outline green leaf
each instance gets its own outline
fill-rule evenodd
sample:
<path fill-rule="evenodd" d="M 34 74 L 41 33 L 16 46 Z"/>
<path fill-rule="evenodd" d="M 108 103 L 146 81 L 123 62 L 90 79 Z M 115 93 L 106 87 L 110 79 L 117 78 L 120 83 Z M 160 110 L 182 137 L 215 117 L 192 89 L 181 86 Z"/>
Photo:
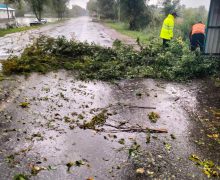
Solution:
<path fill-rule="evenodd" d="M 28 180 L 28 179 L 27 175 L 23 174 L 16 174 L 13 178 L 13 180 Z"/>

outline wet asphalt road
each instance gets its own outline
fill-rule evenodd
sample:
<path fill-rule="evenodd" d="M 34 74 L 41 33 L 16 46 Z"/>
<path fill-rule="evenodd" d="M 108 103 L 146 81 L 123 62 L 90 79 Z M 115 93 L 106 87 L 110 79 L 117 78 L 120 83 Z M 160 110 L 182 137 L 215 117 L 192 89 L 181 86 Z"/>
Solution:
<path fill-rule="evenodd" d="M 149 79 L 140 79 L 119 81 L 113 84 L 99 81 L 83 82 L 75 79 L 74 74 L 64 71 L 59 71 L 44 75 L 34 74 L 27 78 L 23 77 L 12 77 L 0 82 L 0 95 L 1 99 L 0 110 L 0 180 L 9 180 L 19 173 L 27 174 L 33 180 L 84 180 L 88 179 L 103 180 L 129 180 L 162 179 L 207 179 L 202 170 L 189 160 L 189 155 L 196 154 L 201 158 L 213 160 L 216 164 L 220 164 L 220 151 L 219 144 L 207 137 L 207 133 L 214 133 L 216 126 L 210 128 L 204 112 L 208 110 L 212 105 L 219 109 L 219 104 L 204 103 L 209 99 L 203 95 L 204 85 L 203 81 L 181 84 Z M 39 31 L 52 36 L 64 35 L 69 39 L 74 37 L 79 40 L 93 41 L 109 47 L 115 38 L 120 36 L 99 24 L 90 22 L 88 18 L 80 18 L 64 22 L 65 26 L 61 24 L 52 25 L 35 31 Z M 80 129 L 78 125 L 89 121 L 104 109 L 108 111 L 107 121 L 101 128 L 101 132 L 89 129 Z M 108 125 L 127 127 L 134 126 L 138 128 L 145 127 L 167 129 L 168 133 L 154 134 L 132 132 L 122 132 L 112 133 L 111 130 L 118 130 Z M 153 111 L 161 116 L 155 124 L 149 121 L 148 114 Z M 67 163 L 80 161 L 84 162 L 79 166 L 73 165 L 68 172 Z M 28 102 L 28 107 L 24 108 L 19 106 L 21 102 Z M 135 171 L 139 168 L 144 168 L 144 174 L 139 174 Z M 138 108 L 150 106 L 156 109 Z M 18 45 L 10 43 L 12 48 Z M 132 106 L 138 106 L 135 108 L 128 108 Z M 36 168 L 40 171 L 33 172 Z M 31 42 L 29 38 L 26 42 Z"/>
<path fill-rule="evenodd" d="M 93 43 L 99 44 L 105 46 L 111 46 L 113 41 L 116 39 L 120 39 L 128 44 L 134 44 L 135 42 L 134 40 L 118 33 L 115 31 L 105 27 L 101 24 L 92 22 L 91 18 L 85 17 L 81 17 L 79 18 L 71 19 L 66 21 L 42 27 L 38 29 L 30 30 L 22 32 L 11 34 L 5 36 L 0 38 L 0 59 L 4 60 L 10 55 L 18 55 L 22 52 L 25 47 L 34 41 L 38 36 L 44 35 L 53 37 L 64 36 L 68 39 L 75 39 L 81 41 L 86 41 L 90 43 L 95 42 Z"/>

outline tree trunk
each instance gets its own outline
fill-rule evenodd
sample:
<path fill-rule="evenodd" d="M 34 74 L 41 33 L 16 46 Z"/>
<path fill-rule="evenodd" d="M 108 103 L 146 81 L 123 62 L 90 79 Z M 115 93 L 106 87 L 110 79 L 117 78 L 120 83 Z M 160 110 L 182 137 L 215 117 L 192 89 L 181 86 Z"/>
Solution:
<path fill-rule="evenodd" d="M 42 12 L 40 10 L 39 12 L 39 20 L 41 23 L 42 16 Z"/>
<path fill-rule="evenodd" d="M 33 11 L 38 21 L 39 21 L 39 17 L 37 12 L 35 8 L 33 8 Z"/>
<path fill-rule="evenodd" d="M 9 11 L 8 4 L 6 1 L 5 3 L 7 11 L 8 21 L 10 18 Z"/>

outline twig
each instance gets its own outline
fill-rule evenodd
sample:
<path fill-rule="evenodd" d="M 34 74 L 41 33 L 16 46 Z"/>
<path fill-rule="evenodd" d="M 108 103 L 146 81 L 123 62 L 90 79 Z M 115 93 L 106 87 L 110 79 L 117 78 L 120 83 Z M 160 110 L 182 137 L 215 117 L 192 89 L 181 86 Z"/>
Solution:
<path fill-rule="evenodd" d="M 109 126 L 110 127 L 115 128 L 115 130 L 109 130 L 107 131 L 111 133 L 126 132 L 137 132 L 142 133 L 140 132 L 147 133 L 145 132 L 156 133 L 168 133 L 167 129 L 154 129 L 146 127 L 147 128 L 135 127 L 120 127 L 109 124 L 105 124 L 105 126 Z M 103 131 L 107 132 L 106 131 L 102 129 L 102 131 Z"/>
<path fill-rule="evenodd" d="M 129 108 L 134 108 L 147 109 L 156 109 L 156 107 L 150 107 L 144 106 L 140 106 L 126 105 L 122 105 Z"/>

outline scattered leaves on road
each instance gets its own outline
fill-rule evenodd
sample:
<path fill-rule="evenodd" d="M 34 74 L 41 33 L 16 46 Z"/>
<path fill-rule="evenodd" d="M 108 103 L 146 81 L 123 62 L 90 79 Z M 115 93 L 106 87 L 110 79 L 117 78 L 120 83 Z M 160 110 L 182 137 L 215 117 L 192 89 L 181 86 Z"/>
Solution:
<path fill-rule="evenodd" d="M 76 166 L 79 167 L 86 164 L 86 162 L 82 160 L 78 160 L 74 162 L 68 162 L 66 165 L 68 169 L 66 170 L 69 172 L 72 166 Z M 89 166 L 88 163 L 87 165 Z"/>
<path fill-rule="evenodd" d="M 79 167 L 82 165 L 85 165 L 85 162 L 81 160 L 77 160 L 79 161 L 75 161 L 75 165 Z"/>
<path fill-rule="evenodd" d="M 90 177 L 85 180 L 94 180 L 94 178 L 92 177 Z"/>
<path fill-rule="evenodd" d="M 164 142 L 165 149 L 169 152 L 170 151 L 172 147 L 171 144 Z"/>
<path fill-rule="evenodd" d="M 141 97 L 142 95 L 142 93 L 140 92 L 136 92 L 136 96 Z"/>
<path fill-rule="evenodd" d="M 50 170 L 56 170 L 57 168 L 57 167 L 50 165 L 49 165 L 47 169 Z"/>
<path fill-rule="evenodd" d="M 33 165 L 31 167 L 31 174 L 33 175 L 37 175 L 40 171 L 44 170 L 48 169 L 47 168 L 39 166 Z"/>
<path fill-rule="evenodd" d="M 149 118 L 151 122 L 156 123 L 157 121 L 160 117 L 161 116 L 157 113 L 155 112 L 151 112 L 148 114 L 148 118 Z"/>
<path fill-rule="evenodd" d="M 219 134 L 208 134 L 207 136 L 210 138 L 214 138 L 215 139 L 219 138 Z"/>
<path fill-rule="evenodd" d="M 13 180 L 28 180 L 29 179 L 27 175 L 23 174 L 16 174 L 13 178 Z"/>
<path fill-rule="evenodd" d="M 173 134 L 170 134 L 171 137 L 174 141 L 176 138 L 177 137 Z"/>
<path fill-rule="evenodd" d="M 143 174 L 145 172 L 144 168 L 138 168 L 137 170 L 136 168 L 136 173 L 139 174 Z"/>
<path fill-rule="evenodd" d="M 129 149 L 129 158 L 136 158 L 138 155 L 140 151 L 140 145 L 136 142 L 135 141 Z"/>
<path fill-rule="evenodd" d="M 68 162 L 66 165 L 68 169 L 66 170 L 69 172 L 71 167 L 74 165 L 74 162 Z"/>
<path fill-rule="evenodd" d="M 124 145 L 125 143 L 125 138 L 124 140 L 123 138 L 119 140 L 118 143 Z"/>
<path fill-rule="evenodd" d="M 93 117 L 91 121 L 86 123 L 82 125 L 83 128 L 88 129 L 96 129 L 96 126 L 103 126 L 105 123 L 107 119 L 107 114 L 106 116 L 107 110 L 103 110 L 102 112 L 97 115 Z"/>
<path fill-rule="evenodd" d="M 29 102 L 22 102 L 18 105 L 23 108 L 28 108 L 30 104 Z"/>
<path fill-rule="evenodd" d="M 209 160 L 202 160 L 199 158 L 200 157 L 194 154 L 193 154 L 189 157 L 189 161 L 190 160 L 196 163 L 196 165 L 200 167 L 205 175 L 207 175 L 208 178 L 213 177 L 220 177 L 220 166 L 215 165 L 213 161 Z"/>

